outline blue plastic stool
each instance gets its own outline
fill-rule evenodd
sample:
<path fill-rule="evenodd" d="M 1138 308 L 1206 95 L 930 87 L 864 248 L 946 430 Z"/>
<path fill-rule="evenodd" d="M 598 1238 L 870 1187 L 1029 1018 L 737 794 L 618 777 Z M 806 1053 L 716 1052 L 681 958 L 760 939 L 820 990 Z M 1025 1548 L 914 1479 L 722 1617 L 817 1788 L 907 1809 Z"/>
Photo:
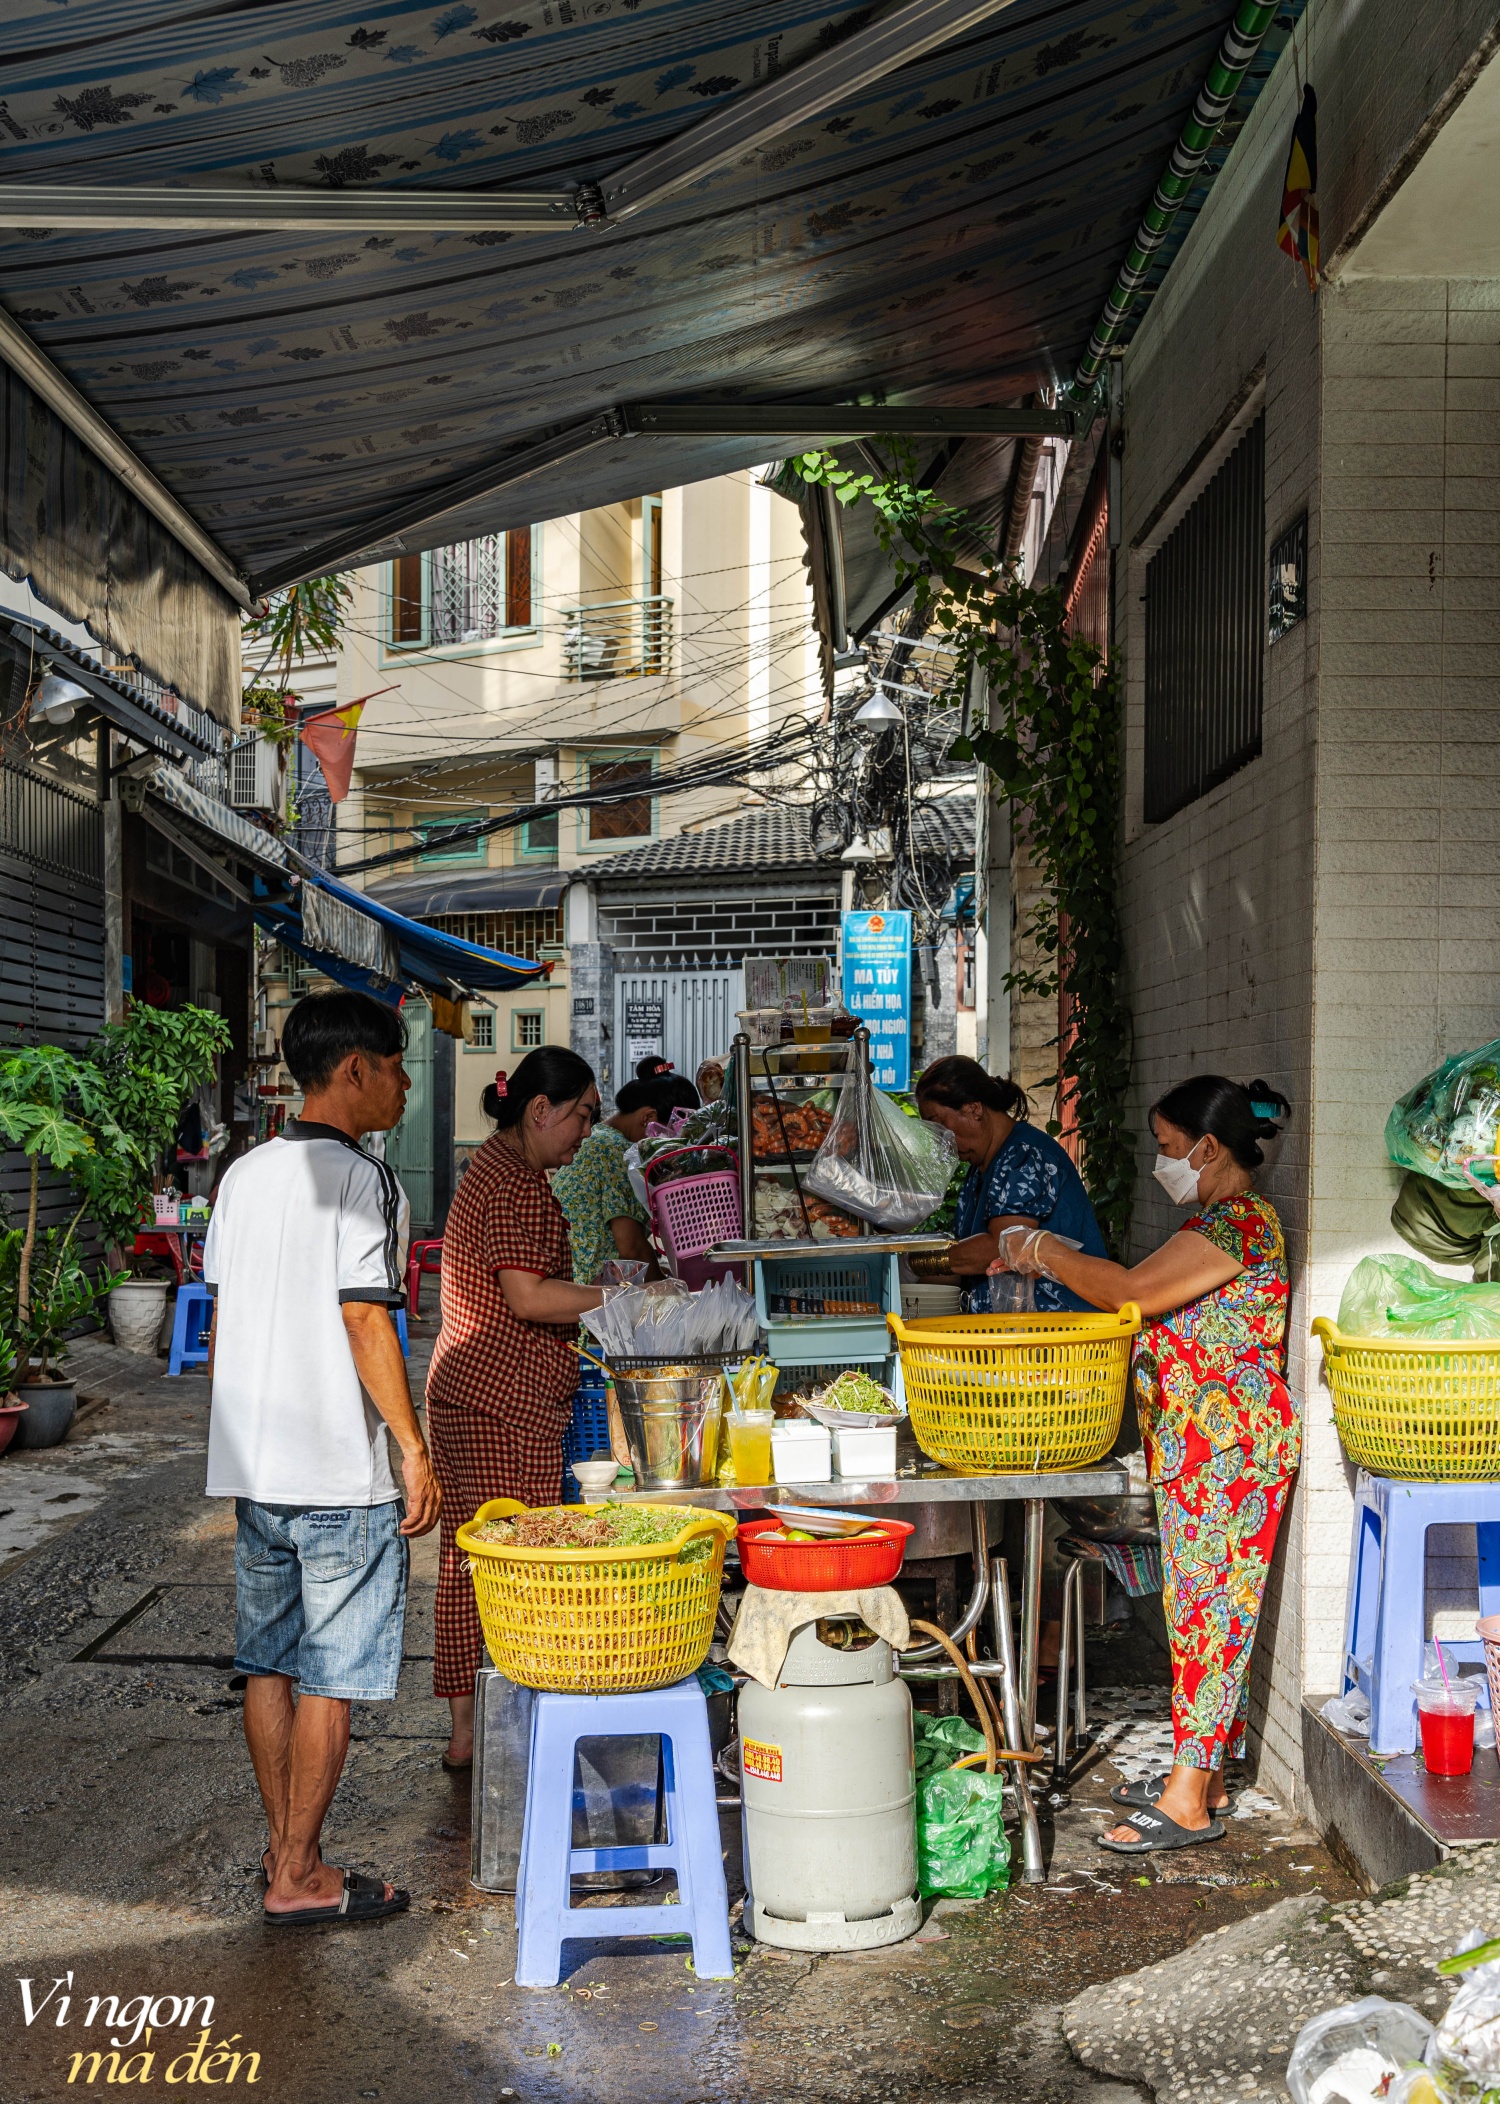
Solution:
<path fill-rule="evenodd" d="M 1411 1685 L 1422 1677 L 1425 1639 L 1425 1567 L 1427 1530 L 1436 1525 L 1475 1524 L 1477 1533 L 1480 1615 L 1500 1614 L 1500 1483 L 1423 1483 L 1377 1477 L 1361 1470 L 1357 1478 L 1346 1618 L 1343 1693 L 1357 1685 L 1371 1701 L 1370 1749 L 1379 1756 L 1414 1751 L 1419 1731 Z M 1444 1657 L 1463 1663 L 1484 1661 L 1480 1639 L 1443 1639 Z M 1480 1677 L 1480 1703 L 1488 1708 L 1488 1688 Z"/>
<path fill-rule="evenodd" d="M 409 1342 L 407 1313 L 404 1307 L 397 1307 L 392 1310 L 404 1358 L 409 1356 Z"/>
<path fill-rule="evenodd" d="M 201 1283 L 186 1283 L 177 1288 L 169 1363 L 169 1376 L 176 1376 L 187 1370 L 208 1365 L 209 1357 L 209 1337 L 213 1314 L 214 1294 Z"/>
<path fill-rule="evenodd" d="M 666 1688 L 637 1694 L 586 1696 L 540 1693 L 535 1699 L 516 1906 L 518 1933 L 516 1985 L 555 1986 L 561 1977 L 561 1944 L 568 1939 L 689 1934 L 696 1977 L 732 1978 L 733 1967 L 706 1700 L 696 1675 Z M 573 1848 L 575 1746 L 580 1739 L 659 1734 L 668 1841 L 646 1845 Z M 576 1873 L 644 1868 L 676 1871 L 679 1904 L 580 1909 L 570 1905 L 570 1877 Z"/>

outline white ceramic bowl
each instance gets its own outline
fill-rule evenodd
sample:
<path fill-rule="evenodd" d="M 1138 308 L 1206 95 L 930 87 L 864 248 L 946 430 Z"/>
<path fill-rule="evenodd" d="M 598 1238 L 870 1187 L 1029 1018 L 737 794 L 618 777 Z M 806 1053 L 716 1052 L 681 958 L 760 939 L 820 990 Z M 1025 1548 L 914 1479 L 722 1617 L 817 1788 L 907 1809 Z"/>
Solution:
<path fill-rule="evenodd" d="M 572 1464 L 573 1471 L 586 1502 L 593 1503 L 601 1501 L 613 1487 L 619 1466 L 612 1458 L 606 1461 L 585 1461 Z"/>

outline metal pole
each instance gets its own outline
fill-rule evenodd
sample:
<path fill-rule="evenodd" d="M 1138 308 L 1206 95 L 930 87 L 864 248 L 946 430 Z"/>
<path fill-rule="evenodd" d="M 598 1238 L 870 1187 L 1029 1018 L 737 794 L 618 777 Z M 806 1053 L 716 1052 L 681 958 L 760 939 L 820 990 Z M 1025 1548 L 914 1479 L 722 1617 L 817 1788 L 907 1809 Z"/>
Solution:
<path fill-rule="evenodd" d="M 742 1223 L 744 1239 L 754 1239 L 752 1128 L 751 1124 L 749 1038 L 745 1033 L 737 1033 L 732 1042 L 732 1056 L 735 1078 L 737 1134 L 739 1148 L 742 1195 Z"/>
<path fill-rule="evenodd" d="M 1011 1626 L 1007 1568 L 1004 1559 L 996 1557 L 991 1566 L 992 1624 L 995 1650 L 1001 1669 L 1002 1710 L 1008 1743 L 1018 1748 L 1023 1745 L 1020 1701 L 1016 1678 L 1014 1641 Z M 1021 1830 L 1024 1883 L 1045 1884 L 1046 1876 L 1038 1818 L 1025 1769 L 1018 1765 L 1011 1768 Z"/>
<path fill-rule="evenodd" d="M 971 1533 L 971 1550 L 974 1574 L 970 1597 L 962 1613 L 949 1634 L 954 1644 L 960 1644 L 980 1622 L 989 1595 L 988 1548 L 985 1504 L 977 1500 L 970 1503 Z M 902 1655 L 903 1661 L 915 1664 L 936 1660 L 942 1655 L 940 1645 L 930 1642 L 909 1648 Z M 956 1669 L 950 1667 L 946 1670 L 956 1676 Z"/>
<path fill-rule="evenodd" d="M 1081 1609 L 1076 1581 L 1080 1566 L 1075 1562 L 1069 1565 L 1063 1579 L 1058 1667 L 1056 1736 L 1053 1751 L 1052 1778 L 1054 1790 L 1066 1789 L 1068 1770 L 1069 1682 L 1074 1608 Z M 1080 1651 L 1082 1646 L 1081 1627 L 1078 1636 Z"/>
<path fill-rule="evenodd" d="M 1036 1697 L 1040 1627 L 1041 1568 L 1046 1501 L 1039 1498 L 1025 1500 L 1025 1542 L 1023 1566 L 1020 1665 L 1020 1685 L 1022 1744 L 1026 1750 L 1035 1750 Z"/>

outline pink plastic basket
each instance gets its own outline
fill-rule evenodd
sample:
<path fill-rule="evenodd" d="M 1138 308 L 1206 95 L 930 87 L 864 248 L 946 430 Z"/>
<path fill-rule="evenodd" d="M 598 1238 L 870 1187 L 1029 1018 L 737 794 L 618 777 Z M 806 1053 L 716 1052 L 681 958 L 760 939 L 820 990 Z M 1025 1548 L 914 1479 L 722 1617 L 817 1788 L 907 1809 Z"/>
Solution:
<path fill-rule="evenodd" d="M 706 1252 L 720 1242 L 740 1237 L 742 1229 L 739 1176 L 736 1169 L 728 1168 L 677 1180 L 657 1182 L 648 1173 L 672 1158 L 660 1156 L 648 1166 L 647 1179 L 654 1222 L 672 1271 L 695 1289 L 711 1277 L 723 1276 L 733 1268 L 729 1264 L 704 1262 Z"/>

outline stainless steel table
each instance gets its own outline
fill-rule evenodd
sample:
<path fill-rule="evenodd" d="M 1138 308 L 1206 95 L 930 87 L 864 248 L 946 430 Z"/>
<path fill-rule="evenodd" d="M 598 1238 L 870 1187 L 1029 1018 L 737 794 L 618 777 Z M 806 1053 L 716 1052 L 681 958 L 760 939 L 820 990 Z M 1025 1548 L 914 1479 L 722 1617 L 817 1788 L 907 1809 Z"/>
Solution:
<path fill-rule="evenodd" d="M 789 1503 L 861 1508 L 935 1502 L 968 1504 L 975 1577 L 971 1596 L 949 1636 L 959 1645 L 978 1625 L 988 1604 L 991 1609 L 996 1657 L 970 1667 L 977 1676 L 996 1675 L 1006 1696 L 1006 1731 L 1012 1745 L 1034 1747 L 1043 1529 L 1047 1499 L 1122 1495 L 1129 1489 L 1125 1469 L 1107 1461 L 1087 1469 L 1055 1473 L 975 1477 L 928 1465 L 910 1465 L 892 1478 L 864 1480 L 837 1477 L 817 1483 L 616 1493 L 631 1502 L 700 1505 L 719 1510 L 753 1512 Z M 1018 1676 L 1013 1666 L 1005 1561 L 989 1556 L 985 1506 L 998 1501 L 1021 1501 L 1025 1507 L 1025 1542 L 1022 1577 L 1021 1656 Z M 1025 1780 L 1016 1786 L 1022 1829 L 1024 1881 L 1045 1883 L 1038 1823 Z M 956 1674 L 953 1665 L 931 1663 L 943 1656 L 937 1644 L 926 1644 L 902 1653 L 901 1672 L 910 1677 L 945 1678 Z M 1017 1714 L 1009 1713 L 1019 1683 Z"/>

